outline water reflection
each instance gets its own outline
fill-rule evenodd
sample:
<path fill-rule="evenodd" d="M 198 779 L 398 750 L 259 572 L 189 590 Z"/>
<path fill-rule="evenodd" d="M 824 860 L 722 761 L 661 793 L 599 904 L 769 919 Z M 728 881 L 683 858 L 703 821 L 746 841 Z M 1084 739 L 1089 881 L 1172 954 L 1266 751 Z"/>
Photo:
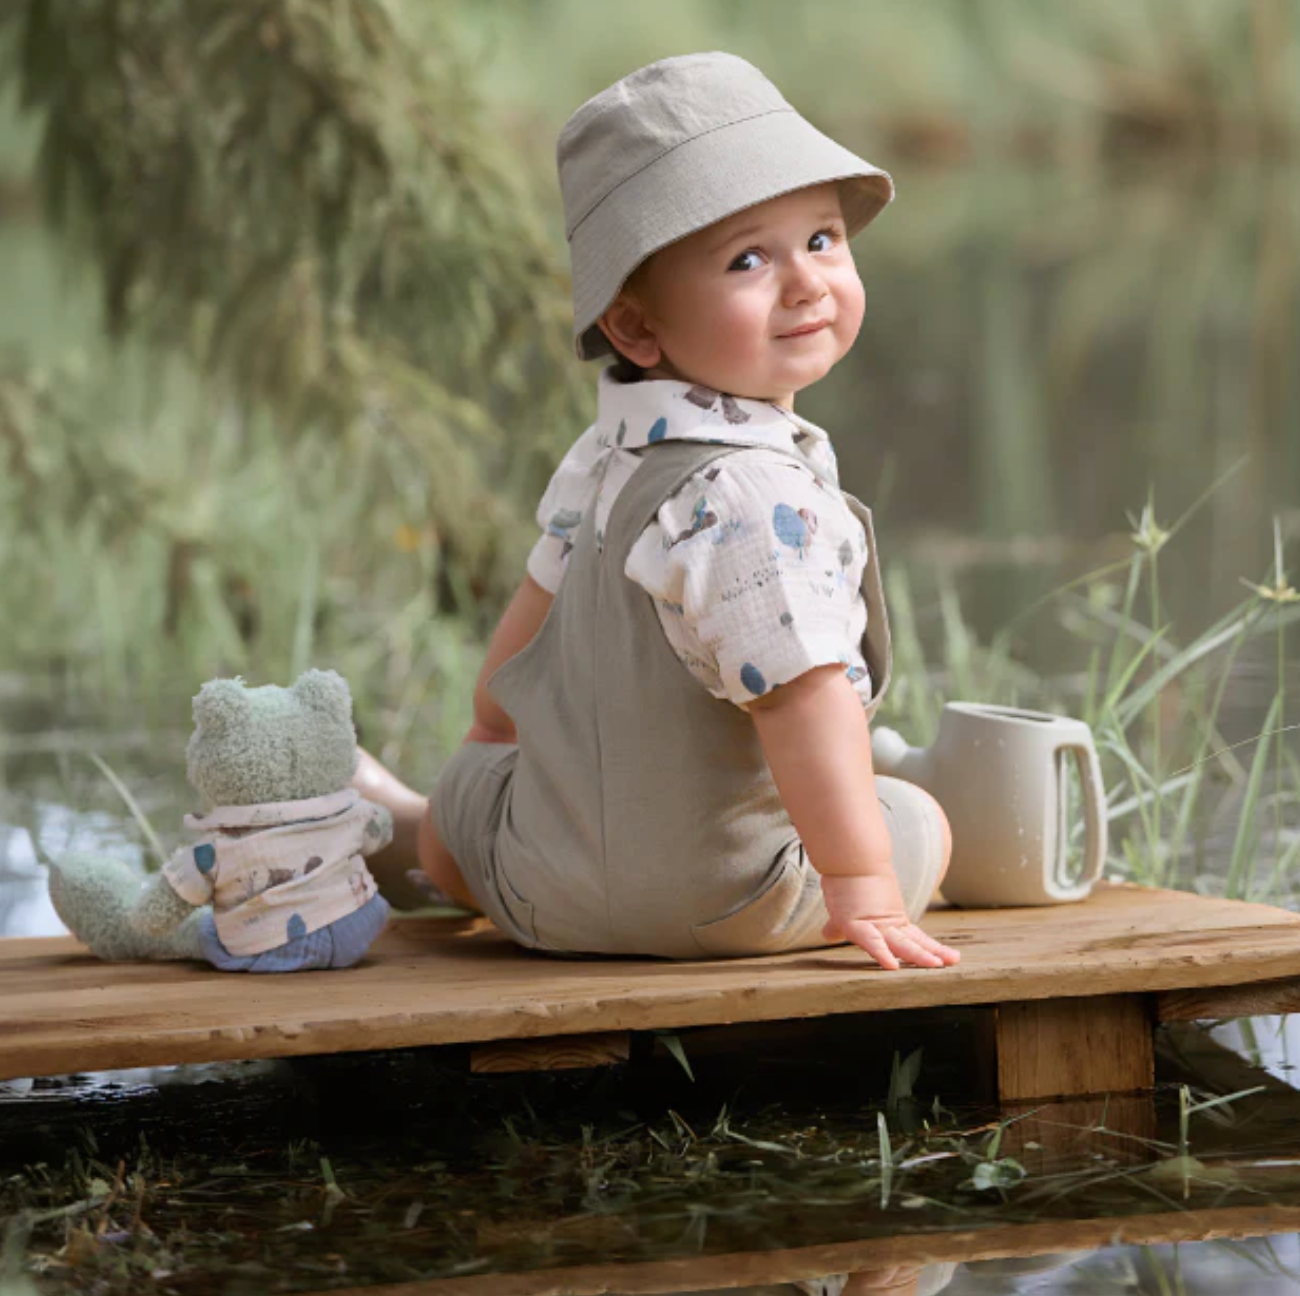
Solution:
<path fill-rule="evenodd" d="M 117 772 L 141 811 L 165 836 L 179 831 L 182 815 L 190 810 L 193 795 L 184 778 L 184 744 L 189 734 L 175 731 L 170 717 L 188 714 L 193 687 L 156 679 L 151 688 L 104 703 L 103 699 L 69 698 L 45 681 L 8 677 L 0 691 L 0 937 L 63 935 L 66 930 L 50 905 L 44 857 L 57 857 L 75 850 L 100 851 L 144 871 L 146 852 L 142 831 L 107 777 L 89 758 L 92 752 Z"/>
<path fill-rule="evenodd" d="M 834 1296 L 874 1291 L 976 1293 L 1281 1293 L 1295 1290 L 1300 1222 L 1300 1096 L 1280 1084 L 1218 1110 L 1224 1124 L 1198 1119 L 1190 1133 L 1197 1165 L 1186 1188 L 1167 1168 L 1178 1134 L 1175 1082 L 1220 1092 L 1259 1080 L 1207 1041 L 1206 1033 L 1181 1026 L 1182 1048 L 1210 1050 L 1214 1063 L 1170 1064 L 1144 1139 L 1126 1133 L 1119 1099 L 1084 1118 L 1076 1105 L 1045 1104 L 1005 1130 L 999 1155 L 1019 1155 L 1028 1175 L 998 1191 L 975 1189 L 971 1170 L 987 1152 L 997 1113 L 916 1100 L 889 1110 L 897 1163 L 892 1186 L 882 1194 L 876 1125 L 881 1067 L 846 1067 L 827 1041 L 711 1054 L 686 1038 L 697 1076 L 691 1083 L 665 1050 L 609 1072 L 501 1077 L 467 1076 L 450 1055 L 423 1050 L 44 1079 L 0 1101 L 0 1214 L 30 1229 L 25 1250 L 48 1292 L 239 1294 L 342 1290 L 379 1296 L 385 1283 L 408 1283 L 423 1296 L 596 1296 L 718 1292 Z M 940 1093 L 963 1091 L 963 1058 L 934 1050 L 922 1072 Z"/>
<path fill-rule="evenodd" d="M 68 934 L 49 900 L 47 872 L 38 855 L 33 839 L 33 831 L 45 850 L 60 854 L 74 847 L 100 849 L 143 870 L 143 850 L 125 832 L 121 818 L 108 812 L 94 812 L 78 815 L 65 806 L 24 798 L 22 809 L 34 826 L 30 829 L 0 822 L 0 937 L 47 936 Z"/>
<path fill-rule="evenodd" d="M 862 1296 L 866 1293 L 891 1293 L 895 1296 L 931 1296 L 944 1291 L 950 1296 L 1026 1296 L 1032 1293 L 1059 1296 L 1093 1296 L 1106 1292 L 1161 1295 L 1176 1291 L 1181 1296 L 1219 1296 L 1228 1289 L 1249 1296 L 1293 1296 L 1300 1285 L 1300 1247 L 1294 1234 L 1276 1237 L 1247 1239 L 1229 1246 L 1218 1243 L 1188 1243 L 1150 1247 L 1114 1247 L 1090 1251 L 924 1265 L 881 1266 L 846 1274 L 804 1279 L 791 1282 L 675 1292 L 671 1296 L 841 1296 Z"/>
<path fill-rule="evenodd" d="M 673 1290 L 671 1296 L 821 1296 L 863 1296 L 867 1293 L 890 1293 L 894 1296 L 933 1296 L 941 1291 L 953 1296 L 1093 1296 L 1108 1292 L 1147 1296 L 1218 1296 L 1230 1290 L 1245 1296 L 1293 1296 L 1300 1287 L 1300 1241 L 1294 1233 L 1267 1237 L 1251 1237 L 1230 1243 L 1194 1242 L 1104 1247 L 1098 1249 L 923 1264 L 880 1265 L 839 1274 L 752 1285 Z M 647 1293 L 653 1289 L 641 1286 L 627 1292 Z"/>
<path fill-rule="evenodd" d="M 884 1265 L 858 1270 L 853 1273 L 803 1279 L 785 1283 L 674 1292 L 671 1296 L 721 1296 L 721 1292 L 728 1291 L 738 1296 L 863 1296 L 867 1293 L 891 1293 L 895 1296 L 933 1296 L 937 1293 L 951 1290 L 957 1268 L 954 1262 L 931 1265 Z"/>
<path fill-rule="evenodd" d="M 0 824 L 0 937 L 59 935 L 67 933 L 49 901 L 46 869 L 39 863 L 28 830 Z"/>

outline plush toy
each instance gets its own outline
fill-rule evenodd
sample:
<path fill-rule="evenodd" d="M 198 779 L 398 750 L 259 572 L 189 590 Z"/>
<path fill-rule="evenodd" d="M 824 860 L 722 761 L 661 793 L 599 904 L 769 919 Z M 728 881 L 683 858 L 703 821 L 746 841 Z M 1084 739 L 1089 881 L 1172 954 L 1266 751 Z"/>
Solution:
<path fill-rule="evenodd" d="M 194 731 L 187 746 L 187 776 L 204 801 L 204 813 L 184 817 L 190 840 L 142 887 L 138 873 L 124 862 L 73 854 L 51 866 L 50 895 L 61 920 L 101 959 L 203 959 L 223 970 L 263 972 L 345 967 L 358 961 L 385 925 L 389 911 L 363 859 L 391 841 L 392 821 L 387 810 L 366 800 L 348 786 L 358 760 L 350 692 L 344 679 L 333 671 L 308 670 L 292 687 L 248 687 L 238 678 L 208 681 L 193 700 Z"/>

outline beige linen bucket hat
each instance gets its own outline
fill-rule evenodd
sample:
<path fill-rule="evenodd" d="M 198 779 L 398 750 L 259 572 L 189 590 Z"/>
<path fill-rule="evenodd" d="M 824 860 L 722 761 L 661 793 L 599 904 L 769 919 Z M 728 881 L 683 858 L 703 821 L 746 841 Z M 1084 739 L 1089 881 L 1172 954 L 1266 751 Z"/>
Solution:
<path fill-rule="evenodd" d="M 587 101 L 568 120 L 557 141 L 557 161 L 572 263 L 575 349 L 582 360 L 613 353 L 596 322 L 634 269 L 655 251 L 738 211 L 801 188 L 837 180 L 849 237 L 863 229 L 894 196 L 891 176 L 832 141 L 801 117 L 757 68 L 735 55 L 713 52 L 667 58 L 637 70 Z"/>

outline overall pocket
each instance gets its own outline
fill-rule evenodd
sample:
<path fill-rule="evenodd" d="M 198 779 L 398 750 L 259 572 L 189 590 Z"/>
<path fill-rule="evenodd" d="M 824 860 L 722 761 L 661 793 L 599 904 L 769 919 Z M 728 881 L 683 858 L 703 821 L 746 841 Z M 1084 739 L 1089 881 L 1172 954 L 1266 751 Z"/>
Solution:
<path fill-rule="evenodd" d="M 530 948 L 539 946 L 534 905 L 517 890 L 497 861 L 494 849 L 496 832 L 484 836 L 479 847 L 482 857 L 490 863 L 490 875 L 501 915 L 489 912 L 488 916 L 501 927 L 511 939 Z"/>
<path fill-rule="evenodd" d="M 810 896 L 808 878 L 810 870 L 801 866 L 802 852 L 797 850 L 794 858 L 784 853 L 762 882 L 759 891 L 740 907 L 725 916 L 692 926 L 692 936 L 706 954 L 715 957 L 741 957 L 778 952 L 799 943 L 810 907 L 820 899 L 820 889 Z"/>

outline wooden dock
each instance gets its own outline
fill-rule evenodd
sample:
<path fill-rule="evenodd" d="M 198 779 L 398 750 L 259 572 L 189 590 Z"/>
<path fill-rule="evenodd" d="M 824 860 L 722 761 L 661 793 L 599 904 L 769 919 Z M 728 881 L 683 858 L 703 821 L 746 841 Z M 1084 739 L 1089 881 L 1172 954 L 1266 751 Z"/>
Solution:
<path fill-rule="evenodd" d="M 70 938 L 0 939 L 0 1079 L 127 1067 L 440 1045 L 471 1045 L 474 1070 L 583 1066 L 625 1057 L 634 1032 L 977 1004 L 987 1007 L 987 1061 L 1001 1099 L 1012 1101 L 1059 1095 L 1142 1090 L 1153 1083 L 1152 1032 L 1157 1021 L 1291 1011 L 1300 1006 L 1300 916 L 1277 908 L 1122 885 L 1105 885 L 1083 904 L 1037 909 L 932 911 L 925 927 L 964 955 L 955 969 L 883 972 L 852 946 L 752 959 L 682 963 L 638 959 L 560 960 L 518 949 L 481 920 L 398 919 L 360 966 L 347 971 L 265 976 L 223 973 L 194 964 L 105 964 Z"/>

